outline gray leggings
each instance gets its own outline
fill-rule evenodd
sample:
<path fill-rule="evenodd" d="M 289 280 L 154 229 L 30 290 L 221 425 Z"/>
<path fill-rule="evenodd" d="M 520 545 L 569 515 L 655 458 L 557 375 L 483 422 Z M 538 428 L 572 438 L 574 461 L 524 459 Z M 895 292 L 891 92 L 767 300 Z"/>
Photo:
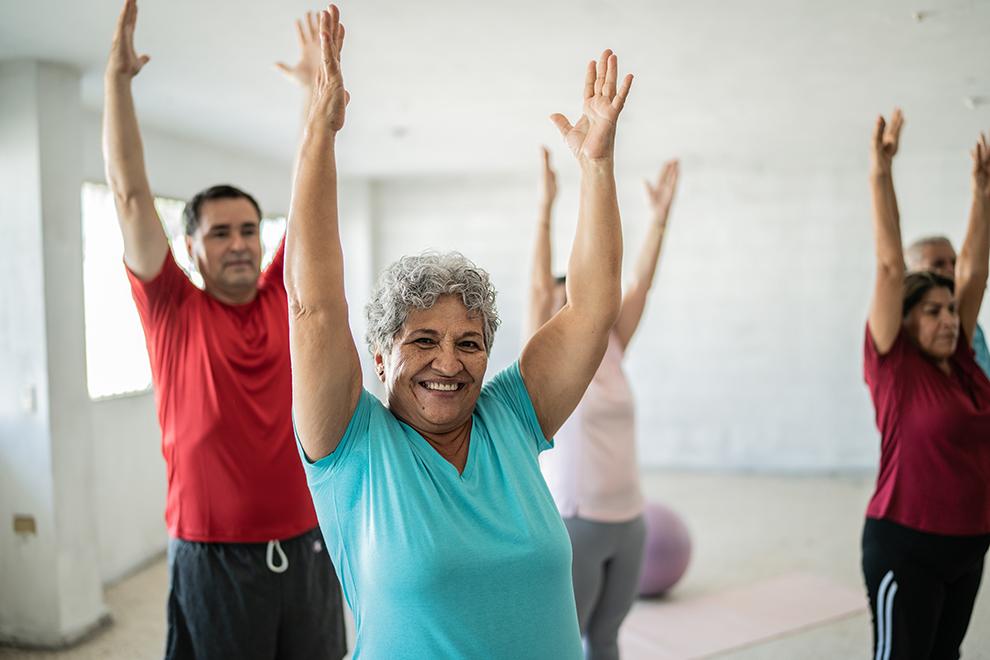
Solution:
<path fill-rule="evenodd" d="M 585 643 L 586 660 L 615 660 L 619 658 L 617 637 L 620 626 L 635 600 L 640 573 L 646 534 L 644 519 L 640 516 L 627 522 L 615 523 L 596 522 L 577 517 L 563 518 L 571 539 L 573 550 L 573 579 L 580 630 Z"/>

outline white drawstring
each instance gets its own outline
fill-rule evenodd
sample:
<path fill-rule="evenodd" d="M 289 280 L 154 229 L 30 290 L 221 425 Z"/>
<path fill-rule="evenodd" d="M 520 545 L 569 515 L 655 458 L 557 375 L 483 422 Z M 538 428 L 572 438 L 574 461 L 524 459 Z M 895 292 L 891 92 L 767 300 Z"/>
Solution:
<path fill-rule="evenodd" d="M 284 573 L 288 568 L 289 564 L 288 559 L 281 547 L 278 540 L 271 540 L 268 542 L 266 559 L 268 568 L 274 573 Z M 280 557 L 280 565 L 276 566 L 273 562 L 273 550 L 277 550 Z"/>

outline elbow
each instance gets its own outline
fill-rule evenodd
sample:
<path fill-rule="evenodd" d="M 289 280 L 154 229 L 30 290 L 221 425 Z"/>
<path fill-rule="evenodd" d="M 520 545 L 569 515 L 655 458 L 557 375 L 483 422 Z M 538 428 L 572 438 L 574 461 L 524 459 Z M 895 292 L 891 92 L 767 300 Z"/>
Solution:
<path fill-rule="evenodd" d="M 963 287 L 963 282 L 967 286 L 978 286 L 981 290 L 985 290 L 987 282 L 990 277 L 990 268 L 985 264 L 973 264 L 970 262 L 961 260 L 957 267 L 956 280 L 958 289 Z"/>
<path fill-rule="evenodd" d="M 890 260 L 879 259 L 877 266 L 877 274 L 879 278 L 889 281 L 893 281 L 902 282 L 906 273 L 906 268 L 902 259 L 888 259 Z"/>
<path fill-rule="evenodd" d="M 342 322 L 346 323 L 348 316 L 348 310 L 346 300 L 327 297 L 303 295 L 290 279 L 285 279 L 285 285 L 288 303 L 288 310 L 290 321 L 301 321 L 309 319 L 313 319 L 320 322 L 338 324 Z"/>
<path fill-rule="evenodd" d="M 116 176 L 108 169 L 107 176 L 107 182 L 113 196 L 116 207 L 121 210 L 136 209 L 145 201 L 152 196 L 149 188 L 144 185 L 135 185 L 126 183 Z"/>
<path fill-rule="evenodd" d="M 604 321 L 607 327 L 611 328 L 618 319 L 621 309 L 621 289 L 611 299 L 603 312 Z"/>

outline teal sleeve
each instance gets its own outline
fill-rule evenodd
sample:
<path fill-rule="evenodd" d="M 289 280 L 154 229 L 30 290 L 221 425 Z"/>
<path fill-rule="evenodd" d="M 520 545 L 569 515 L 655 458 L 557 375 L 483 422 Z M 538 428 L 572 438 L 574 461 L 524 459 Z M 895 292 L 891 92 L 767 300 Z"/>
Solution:
<path fill-rule="evenodd" d="M 990 379 L 990 351 L 988 349 L 983 329 L 977 324 L 974 334 L 973 342 L 974 356 L 978 365 Z"/>
<path fill-rule="evenodd" d="M 523 421 L 524 426 L 531 434 L 534 441 L 533 446 L 537 453 L 553 447 L 553 441 L 545 438 L 537 417 L 532 401 L 521 374 L 518 360 L 495 376 L 485 387 L 486 393 L 507 405 L 516 416 Z"/>
<path fill-rule="evenodd" d="M 340 441 L 334 451 L 322 458 L 312 462 L 305 454 L 298 434 L 298 430 L 294 428 L 298 449 L 309 484 L 318 483 L 335 472 L 338 467 L 354 449 L 360 443 L 369 441 L 370 420 L 375 407 L 383 407 L 376 397 L 363 388 L 357 406 Z"/>

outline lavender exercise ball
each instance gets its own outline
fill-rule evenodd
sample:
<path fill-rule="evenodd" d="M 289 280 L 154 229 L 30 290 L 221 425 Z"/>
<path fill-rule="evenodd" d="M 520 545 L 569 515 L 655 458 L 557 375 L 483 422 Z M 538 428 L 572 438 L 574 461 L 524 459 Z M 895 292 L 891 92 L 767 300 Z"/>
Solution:
<path fill-rule="evenodd" d="M 661 504 L 648 502 L 643 513 L 646 526 L 646 541 L 641 574 L 639 582 L 639 595 L 644 596 L 655 596 L 665 593 L 675 585 L 684 574 L 689 564 L 691 553 L 691 541 L 687 527 L 678 515 L 669 508 Z"/>

